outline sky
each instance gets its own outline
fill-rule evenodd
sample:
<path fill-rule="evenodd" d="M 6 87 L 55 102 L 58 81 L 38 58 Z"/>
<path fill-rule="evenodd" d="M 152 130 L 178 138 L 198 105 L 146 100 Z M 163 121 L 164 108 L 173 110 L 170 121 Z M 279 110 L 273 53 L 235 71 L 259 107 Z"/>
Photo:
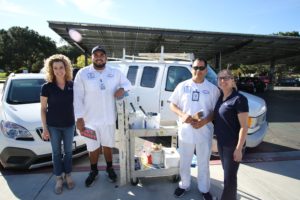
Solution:
<path fill-rule="evenodd" d="M 236 33 L 259 34 L 269 34 L 283 32 L 300 31 L 300 0 L 0 0 L 0 29 L 8 30 L 12 26 L 26 27 L 37 32 L 41 35 L 48 36 L 54 40 L 58 46 L 65 44 L 58 35 L 49 27 L 47 21 L 53 21 L 103 24 L 122 25 L 189 30 Z"/>

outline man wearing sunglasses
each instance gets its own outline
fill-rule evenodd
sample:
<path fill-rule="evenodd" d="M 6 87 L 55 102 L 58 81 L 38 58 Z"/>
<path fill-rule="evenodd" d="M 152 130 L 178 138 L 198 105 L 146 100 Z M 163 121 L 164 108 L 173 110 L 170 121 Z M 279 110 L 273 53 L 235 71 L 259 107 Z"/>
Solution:
<path fill-rule="evenodd" d="M 192 78 L 178 84 L 173 93 L 169 99 L 170 103 L 170 109 L 179 116 L 179 128 L 178 133 L 179 139 L 180 171 L 181 181 L 179 182 L 179 186 L 174 193 L 175 197 L 181 197 L 189 190 L 191 181 L 190 166 L 195 150 L 197 155 L 198 171 L 197 181 L 198 185 L 198 190 L 202 193 L 204 200 L 212 200 L 212 196 L 209 192 L 210 186 L 210 178 L 209 165 L 213 132 L 213 126 L 211 122 L 213 117 L 213 110 L 220 94 L 219 89 L 214 85 L 205 79 L 207 72 L 207 64 L 206 60 L 198 58 L 193 62 L 192 69 Z"/>

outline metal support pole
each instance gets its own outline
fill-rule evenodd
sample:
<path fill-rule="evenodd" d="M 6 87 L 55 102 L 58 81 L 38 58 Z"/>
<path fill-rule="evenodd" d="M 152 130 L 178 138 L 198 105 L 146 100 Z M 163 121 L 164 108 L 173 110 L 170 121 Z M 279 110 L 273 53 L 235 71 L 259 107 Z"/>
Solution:
<path fill-rule="evenodd" d="M 215 57 L 215 62 L 216 60 L 215 66 L 218 71 L 221 71 L 221 52 L 218 52 Z"/>
<path fill-rule="evenodd" d="M 273 58 L 270 63 L 269 78 L 268 76 L 269 80 L 268 90 L 273 90 L 274 86 L 275 82 L 274 84 L 274 79 L 275 65 L 275 61 Z"/>
<path fill-rule="evenodd" d="M 163 62 L 164 60 L 164 46 L 161 46 L 160 60 L 158 61 Z"/>
<path fill-rule="evenodd" d="M 118 129 L 116 133 L 116 143 L 118 144 L 119 154 L 120 175 L 120 186 L 122 186 L 128 183 L 130 179 L 130 173 L 129 152 L 129 133 L 128 126 L 129 128 L 128 121 L 128 113 L 129 115 L 127 97 L 124 97 L 124 98 L 117 100 L 116 103 L 118 119 Z"/>
<path fill-rule="evenodd" d="M 85 66 L 89 65 L 88 64 L 88 56 L 87 52 L 84 53 L 85 57 Z"/>

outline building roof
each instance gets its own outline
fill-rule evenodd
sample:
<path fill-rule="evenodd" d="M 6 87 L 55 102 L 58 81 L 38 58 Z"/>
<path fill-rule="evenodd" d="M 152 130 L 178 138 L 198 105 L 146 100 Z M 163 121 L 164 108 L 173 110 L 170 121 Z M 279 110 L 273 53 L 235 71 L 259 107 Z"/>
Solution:
<path fill-rule="evenodd" d="M 164 52 L 171 53 L 194 53 L 195 57 L 200 57 L 211 60 L 221 56 L 221 60 L 222 64 L 270 64 L 272 60 L 276 64 L 300 65 L 300 37 L 295 37 L 268 35 L 262 35 L 216 32 L 158 28 L 96 24 L 49 21 L 49 27 L 70 44 L 79 48 L 84 52 L 90 54 L 92 48 L 96 45 L 101 44 L 106 50 L 109 57 L 123 57 L 123 48 L 125 48 L 127 55 L 138 55 L 138 53 L 160 53 L 162 45 L 164 48 Z M 82 40 L 78 42 L 73 41 L 69 35 L 69 30 L 77 30 L 82 36 Z"/>

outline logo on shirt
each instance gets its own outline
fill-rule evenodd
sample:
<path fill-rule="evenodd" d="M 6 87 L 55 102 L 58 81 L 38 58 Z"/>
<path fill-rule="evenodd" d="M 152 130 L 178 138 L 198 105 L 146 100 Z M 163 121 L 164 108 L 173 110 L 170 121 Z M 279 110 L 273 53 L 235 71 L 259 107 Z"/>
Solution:
<path fill-rule="evenodd" d="M 95 74 L 93 73 L 87 73 L 88 80 L 89 79 L 94 79 L 95 78 Z"/>
<path fill-rule="evenodd" d="M 207 90 L 202 90 L 202 93 L 204 94 L 208 94 L 211 93 Z"/>
<path fill-rule="evenodd" d="M 184 89 L 184 93 L 190 93 L 191 91 L 191 87 L 189 86 L 185 86 Z"/>
<path fill-rule="evenodd" d="M 108 74 L 107 77 L 111 77 L 110 78 L 114 76 L 113 74 Z"/>

